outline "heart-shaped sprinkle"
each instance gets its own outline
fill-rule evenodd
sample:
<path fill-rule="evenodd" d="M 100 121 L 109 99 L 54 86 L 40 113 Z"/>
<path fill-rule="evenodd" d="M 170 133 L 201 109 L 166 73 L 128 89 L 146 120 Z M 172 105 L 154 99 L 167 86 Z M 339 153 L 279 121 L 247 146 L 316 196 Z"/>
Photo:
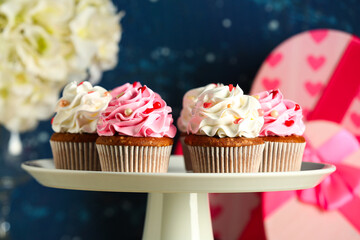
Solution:
<path fill-rule="evenodd" d="M 145 87 L 147 86 L 144 86 L 137 89 L 141 91 L 142 94 L 145 90 L 147 88 Z"/>
<path fill-rule="evenodd" d="M 154 110 L 155 109 L 157 109 L 161 108 L 161 103 L 159 102 L 155 102 L 153 105 Z"/>
<path fill-rule="evenodd" d="M 135 82 L 132 83 L 134 84 L 132 84 L 134 88 L 135 88 L 138 83 L 136 80 Z"/>
<path fill-rule="evenodd" d="M 276 90 L 272 90 L 271 92 L 272 96 L 272 99 L 274 99 L 278 93 L 279 92 L 276 88 Z"/>
<path fill-rule="evenodd" d="M 234 88 L 233 84 L 229 84 L 229 91 L 231 92 Z"/>
<path fill-rule="evenodd" d="M 242 118 L 236 118 L 238 119 L 234 120 L 234 124 L 238 124 L 242 122 L 244 119 Z"/>
<path fill-rule="evenodd" d="M 299 104 L 295 104 L 295 111 L 301 110 L 300 109 L 300 108 Z"/>
<path fill-rule="evenodd" d="M 203 105 L 204 108 L 210 108 L 212 104 L 211 102 L 205 102 Z"/>
<path fill-rule="evenodd" d="M 285 126 L 290 127 L 294 124 L 294 120 L 287 120 L 284 122 Z"/>
<path fill-rule="evenodd" d="M 154 108 L 149 108 L 145 110 L 144 113 L 147 114 L 148 114 L 154 111 Z"/>

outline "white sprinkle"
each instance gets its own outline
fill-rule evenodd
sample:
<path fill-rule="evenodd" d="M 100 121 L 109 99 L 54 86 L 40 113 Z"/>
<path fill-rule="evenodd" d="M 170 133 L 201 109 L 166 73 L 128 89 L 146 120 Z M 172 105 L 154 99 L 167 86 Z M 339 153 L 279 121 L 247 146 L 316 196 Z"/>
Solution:
<path fill-rule="evenodd" d="M 132 114 L 133 110 L 129 108 L 124 111 L 124 112 L 126 116 L 128 116 Z"/>
<path fill-rule="evenodd" d="M 224 28 L 230 28 L 232 24 L 232 21 L 230 19 L 226 18 L 227 19 L 223 19 L 222 24 Z"/>
<path fill-rule="evenodd" d="M 206 62 L 211 63 L 213 63 L 216 59 L 216 58 L 215 54 L 211 53 L 207 53 L 205 56 L 205 58 Z"/>

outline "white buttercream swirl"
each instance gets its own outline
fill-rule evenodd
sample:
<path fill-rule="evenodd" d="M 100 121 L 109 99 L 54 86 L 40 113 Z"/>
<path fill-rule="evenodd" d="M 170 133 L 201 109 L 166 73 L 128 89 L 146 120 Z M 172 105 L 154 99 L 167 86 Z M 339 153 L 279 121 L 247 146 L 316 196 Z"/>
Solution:
<path fill-rule="evenodd" d="M 259 115 L 260 104 L 258 100 L 252 96 L 244 95 L 242 90 L 238 85 L 232 88 L 232 85 L 215 88 L 206 91 L 200 95 L 196 104 L 193 110 L 193 115 L 190 120 L 187 129 L 189 133 L 201 135 L 224 137 L 245 137 L 252 138 L 258 136 L 264 123 L 264 117 Z"/>
<path fill-rule="evenodd" d="M 223 84 L 217 83 L 219 84 L 212 83 L 205 86 L 193 89 L 190 90 L 186 92 L 183 98 L 182 106 L 182 110 L 181 111 L 180 116 L 177 121 L 177 126 L 181 132 L 186 132 L 187 130 L 187 126 L 189 121 L 192 116 L 192 110 L 198 100 L 198 97 L 204 92 L 215 88 L 224 86 Z"/>
<path fill-rule="evenodd" d="M 101 113 L 106 109 L 111 99 L 111 94 L 101 87 L 97 86 L 93 87 L 91 83 L 87 82 L 83 82 L 79 84 L 75 82 L 70 82 L 64 89 L 62 98 L 58 101 L 56 109 L 56 114 L 53 120 L 52 127 L 55 132 L 80 133 L 95 133 L 97 129 L 97 123 Z"/>

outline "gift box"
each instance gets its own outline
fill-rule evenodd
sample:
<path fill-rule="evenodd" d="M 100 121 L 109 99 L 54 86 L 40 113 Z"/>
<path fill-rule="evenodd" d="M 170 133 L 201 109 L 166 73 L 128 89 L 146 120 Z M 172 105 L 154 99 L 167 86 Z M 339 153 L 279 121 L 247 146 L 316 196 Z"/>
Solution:
<path fill-rule="evenodd" d="M 325 29 L 320 29 L 301 33 L 294 36 L 283 42 L 271 52 L 260 68 L 255 78 L 251 91 L 252 94 L 266 90 L 280 88 L 285 97 L 297 102 L 302 106 L 305 118 L 308 120 L 313 120 L 320 119 L 332 121 L 340 124 L 359 138 L 360 134 L 360 38 L 347 33 L 335 30 Z"/>
<path fill-rule="evenodd" d="M 210 194 L 210 200 L 211 212 L 215 238 L 220 240 L 277 239 L 360 239 L 360 212 L 359 189 L 360 181 L 359 177 L 360 161 L 359 145 L 356 139 L 360 140 L 360 40 L 356 36 L 336 30 L 322 29 L 300 33 L 290 38 L 282 43 L 272 51 L 261 66 L 256 76 L 251 91 L 251 95 L 262 91 L 279 88 L 286 98 L 296 101 L 302 106 L 307 129 L 305 135 L 308 142 L 303 161 L 327 162 L 337 165 L 337 171 L 317 187 L 308 190 L 279 192 L 236 194 Z"/>
<path fill-rule="evenodd" d="M 307 141 L 307 146 L 304 155 L 304 161 L 312 162 L 329 163 L 334 164 L 337 170 L 314 188 L 296 191 L 274 192 L 267 192 L 262 194 L 261 203 L 265 229 L 267 239 L 355 239 L 360 239 L 360 145 L 354 135 L 339 125 L 333 122 L 319 120 L 306 122 L 306 130 L 304 135 Z"/>

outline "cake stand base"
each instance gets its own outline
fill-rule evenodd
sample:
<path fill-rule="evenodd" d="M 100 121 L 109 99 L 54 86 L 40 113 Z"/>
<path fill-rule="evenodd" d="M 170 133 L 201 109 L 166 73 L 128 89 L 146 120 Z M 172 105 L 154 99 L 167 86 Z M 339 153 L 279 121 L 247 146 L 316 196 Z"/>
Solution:
<path fill-rule="evenodd" d="M 209 205 L 208 194 L 206 193 L 149 193 L 148 198 L 147 209 L 143 236 L 143 240 L 185 240 L 213 240 L 213 236 Z"/>

